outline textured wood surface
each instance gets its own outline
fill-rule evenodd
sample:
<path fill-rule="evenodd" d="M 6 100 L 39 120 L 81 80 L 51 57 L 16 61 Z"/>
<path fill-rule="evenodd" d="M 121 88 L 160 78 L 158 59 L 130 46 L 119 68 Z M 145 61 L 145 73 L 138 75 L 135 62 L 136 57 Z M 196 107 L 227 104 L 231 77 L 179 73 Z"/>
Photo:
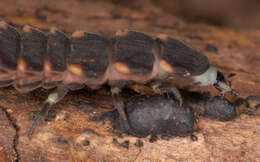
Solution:
<path fill-rule="evenodd" d="M 38 89 L 27 94 L 19 94 L 13 87 L 0 89 L 0 161 L 13 161 L 17 159 L 24 161 L 260 161 L 260 115 L 241 115 L 233 121 L 225 122 L 215 121 L 200 117 L 198 124 L 200 130 L 196 135 L 199 140 L 194 142 L 188 137 L 178 137 L 167 140 L 160 139 L 154 142 L 149 142 L 149 137 L 140 139 L 120 133 L 112 128 L 110 121 L 105 119 L 100 122 L 94 120 L 106 112 L 112 111 L 113 107 L 108 89 L 104 88 L 97 91 L 92 91 L 86 88 L 82 90 L 69 93 L 60 103 L 55 106 L 56 117 L 47 122 L 40 124 L 33 136 L 29 139 L 27 135 L 32 123 L 33 111 L 38 110 L 42 101 L 46 98 L 49 92 L 42 89 Z M 65 1 L 59 0 L 55 1 L 51 0 L 40 1 L 30 0 L 0 0 L 0 18 L 12 24 L 18 28 L 26 24 L 32 25 L 45 31 L 53 26 L 62 30 L 69 35 L 76 30 L 84 30 L 110 36 L 119 29 L 126 28 L 145 32 L 152 35 L 160 33 L 168 34 L 184 42 L 208 56 L 211 63 L 217 66 L 222 72 L 237 73 L 232 79 L 232 87 L 238 91 L 244 99 L 249 96 L 260 96 L 260 68 L 259 64 L 260 58 L 260 30 L 238 30 L 223 28 L 219 28 L 205 24 L 190 24 L 178 18 L 168 14 L 148 0 L 120 3 L 120 1 L 83 1 L 69 0 Z M 183 88 L 194 91 L 203 92 L 209 91 L 213 96 L 219 93 L 213 88 L 202 88 L 189 85 L 179 85 Z M 255 107 L 259 102 L 250 100 L 250 106 Z M 139 139 L 143 142 L 143 147 L 137 147 Z"/>

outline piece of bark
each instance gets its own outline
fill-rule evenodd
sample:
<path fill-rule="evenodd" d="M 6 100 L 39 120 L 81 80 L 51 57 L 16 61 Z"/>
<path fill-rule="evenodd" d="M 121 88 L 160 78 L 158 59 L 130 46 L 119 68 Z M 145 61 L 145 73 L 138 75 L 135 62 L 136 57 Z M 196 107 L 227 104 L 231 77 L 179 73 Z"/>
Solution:
<path fill-rule="evenodd" d="M 20 94 L 13 88 L 2 88 L 0 92 L 1 97 L 0 106 L 6 108 L 8 115 L 19 129 L 14 129 L 7 117 L 7 113 L 1 113 L 0 152 L 0 161 L 12 160 L 17 157 L 22 161 L 145 161 L 247 161 L 260 161 L 260 116 L 237 117 L 234 121 L 224 122 L 218 122 L 203 118 L 200 119 L 198 125 L 201 130 L 196 134 L 198 141 L 194 142 L 188 137 L 183 138 L 177 137 L 166 141 L 160 139 L 150 144 L 148 137 L 141 139 L 144 147 L 138 147 L 134 144 L 140 139 L 123 134 L 123 138 L 118 137 L 118 132 L 113 129 L 109 120 L 98 122 L 92 121 L 103 113 L 114 110 L 108 90 L 92 91 L 85 89 L 69 93 L 60 103 L 54 106 L 57 112 L 56 117 L 49 122 L 41 123 L 37 128 L 30 140 L 27 135 L 32 124 L 32 111 L 40 110 L 40 104 L 47 96 L 50 91 L 38 89 L 28 94 Z M 228 73 L 237 73 L 232 79 L 232 88 L 236 89 L 243 97 L 258 95 L 260 91 L 259 58 L 260 30 L 237 30 L 213 27 L 205 24 L 189 24 L 174 16 L 167 14 L 160 8 L 156 6 L 149 0 L 141 1 L 137 4 L 129 5 L 106 1 L 81 1 L 69 0 L 65 1 L 59 0 L 55 1 L 51 0 L 40 1 L 30 0 L 21 0 L 15 1 L 1 0 L 0 7 L 2 19 L 18 27 L 27 24 L 37 27 L 45 31 L 53 25 L 69 34 L 77 30 L 84 30 L 110 36 L 118 29 L 126 28 L 145 32 L 152 35 L 163 33 L 170 35 L 184 42 L 208 56 L 211 63 L 215 65 L 221 70 Z M 214 88 L 178 85 L 182 88 L 192 91 L 204 92 L 209 91 L 213 95 L 219 94 Z M 218 51 L 207 50 L 209 45 L 216 47 Z M 15 136 L 17 136 L 17 143 L 13 144 Z M 127 141 L 129 141 L 129 146 L 127 149 Z"/>
<path fill-rule="evenodd" d="M 7 116 L 8 111 L 7 108 L 1 107 L 0 105 L 0 161 L 13 161 L 16 159 L 17 155 L 15 143 L 16 133 L 16 131 L 13 125 L 11 124 L 15 121 L 10 121 L 12 120 L 10 116 Z"/>

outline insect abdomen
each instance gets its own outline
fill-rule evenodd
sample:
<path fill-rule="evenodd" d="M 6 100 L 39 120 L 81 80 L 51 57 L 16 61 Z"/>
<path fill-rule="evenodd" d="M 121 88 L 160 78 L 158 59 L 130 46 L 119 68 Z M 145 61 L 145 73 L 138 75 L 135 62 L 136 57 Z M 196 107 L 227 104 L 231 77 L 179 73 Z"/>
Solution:
<path fill-rule="evenodd" d="M 46 35 L 37 29 L 27 26 L 24 27 L 21 35 L 12 27 L 1 21 L 0 26 L 0 86 L 3 87 L 13 84 L 20 92 L 27 92 L 39 87 L 52 88 L 62 84 L 68 85 L 77 84 L 84 84 L 91 87 L 98 87 L 107 81 L 111 84 L 121 81 L 131 81 L 143 83 L 157 78 L 162 79 L 158 76 L 165 76 L 178 74 L 184 76 L 188 73 L 190 75 L 197 75 L 201 74 L 207 70 L 209 66 L 207 57 L 189 48 L 179 41 L 172 38 L 159 36 L 156 40 L 148 35 L 140 32 L 124 30 L 118 31 L 115 36 L 109 40 L 99 35 L 85 32 L 77 31 L 69 38 L 63 33 L 55 29 L 51 29 L 50 34 Z"/>

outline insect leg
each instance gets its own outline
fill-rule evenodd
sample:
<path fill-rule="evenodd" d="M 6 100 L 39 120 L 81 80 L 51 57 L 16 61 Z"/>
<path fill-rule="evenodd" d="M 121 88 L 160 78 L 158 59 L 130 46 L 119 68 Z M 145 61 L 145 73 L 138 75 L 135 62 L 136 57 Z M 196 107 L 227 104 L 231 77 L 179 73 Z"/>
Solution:
<path fill-rule="evenodd" d="M 179 91 L 175 86 L 171 84 L 169 85 L 165 85 L 163 84 L 164 80 L 157 80 L 159 81 L 154 81 L 151 86 L 156 93 L 163 94 L 163 93 L 172 94 L 179 103 L 180 105 L 180 107 L 183 103 L 182 97 Z"/>
<path fill-rule="evenodd" d="M 124 104 L 121 98 L 120 97 L 120 93 L 121 89 L 117 87 L 112 87 L 111 90 L 113 100 L 116 108 L 118 112 L 120 117 L 123 121 L 124 123 L 124 127 L 127 132 L 130 128 L 127 117 L 126 113 L 124 109 Z"/>
<path fill-rule="evenodd" d="M 67 94 L 68 90 L 68 88 L 64 85 L 62 85 L 58 87 L 50 94 L 49 95 L 46 101 L 44 102 L 42 107 L 40 111 L 36 116 L 34 120 L 33 124 L 29 132 L 29 135 L 27 136 L 31 137 L 34 131 L 38 125 L 40 121 L 44 119 L 48 113 L 49 109 L 50 111 L 51 106 L 55 104 L 59 101 Z"/>

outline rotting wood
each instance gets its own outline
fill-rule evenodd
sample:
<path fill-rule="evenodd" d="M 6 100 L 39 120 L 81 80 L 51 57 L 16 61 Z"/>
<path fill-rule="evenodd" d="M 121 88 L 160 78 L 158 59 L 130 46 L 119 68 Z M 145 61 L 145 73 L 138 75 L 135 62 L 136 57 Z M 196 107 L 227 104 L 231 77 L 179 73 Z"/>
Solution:
<path fill-rule="evenodd" d="M 143 147 L 136 147 L 135 144 L 139 139 L 135 137 L 124 135 L 122 139 L 111 127 L 111 123 L 107 119 L 100 123 L 92 120 L 106 112 L 112 110 L 111 97 L 105 89 L 93 92 L 86 89 L 70 93 L 61 103 L 56 106 L 57 116 L 49 122 L 41 124 L 31 139 L 26 136 L 32 123 L 30 119 L 31 111 L 39 110 L 39 105 L 47 95 L 46 91 L 39 89 L 26 95 L 20 94 L 12 88 L 5 88 L 0 90 L 1 97 L 0 105 L 6 109 L 19 128 L 18 135 L 18 142 L 16 146 L 21 161 L 70 161 L 83 160 L 96 161 L 100 160 L 113 161 L 140 161 L 147 160 L 151 161 L 162 160 L 183 161 L 187 160 L 202 161 L 222 161 L 226 158 L 230 161 L 260 161 L 260 147 L 260 120 L 259 116 L 244 115 L 228 122 L 221 122 L 200 118 L 198 125 L 201 130 L 197 135 L 199 141 L 193 142 L 190 137 L 180 138 L 172 138 L 168 141 L 160 139 L 150 144 L 149 138 L 140 139 L 143 143 Z M 78 30 L 85 30 L 91 32 L 101 32 L 106 35 L 110 35 L 119 29 L 126 28 L 146 32 L 150 34 L 161 33 L 168 34 L 187 43 L 194 48 L 206 54 L 212 64 L 216 65 L 224 72 L 237 74 L 232 79 L 232 85 L 243 97 L 259 95 L 260 90 L 259 75 L 259 57 L 260 30 L 244 30 L 238 31 L 230 29 L 218 28 L 203 24 L 188 24 L 178 18 L 167 14 L 148 0 L 140 4 L 143 10 L 101 1 L 69 1 L 63 2 L 47 0 L 43 2 L 18 0 L 16 5 L 7 0 L 2 0 L 0 4 L 1 18 L 17 26 L 29 24 L 44 30 L 54 26 L 68 33 Z M 11 127 L 1 127 L 0 150 L 0 161 L 10 160 L 14 159 L 16 155 L 13 149 L 13 139 L 15 135 L 15 129 L 11 126 L 4 112 L 3 114 L 4 122 Z M 211 88 L 199 88 L 180 84 L 179 87 L 194 91 L 210 91 L 213 96 L 219 93 Z M 206 50 L 209 44 L 215 46 L 218 50 L 214 52 Z M 129 141 L 128 149 L 120 144 Z M 7 137 L 3 132 L 11 131 Z M 90 129 L 97 133 L 88 133 Z M 118 143 L 112 140 L 116 139 Z"/>

